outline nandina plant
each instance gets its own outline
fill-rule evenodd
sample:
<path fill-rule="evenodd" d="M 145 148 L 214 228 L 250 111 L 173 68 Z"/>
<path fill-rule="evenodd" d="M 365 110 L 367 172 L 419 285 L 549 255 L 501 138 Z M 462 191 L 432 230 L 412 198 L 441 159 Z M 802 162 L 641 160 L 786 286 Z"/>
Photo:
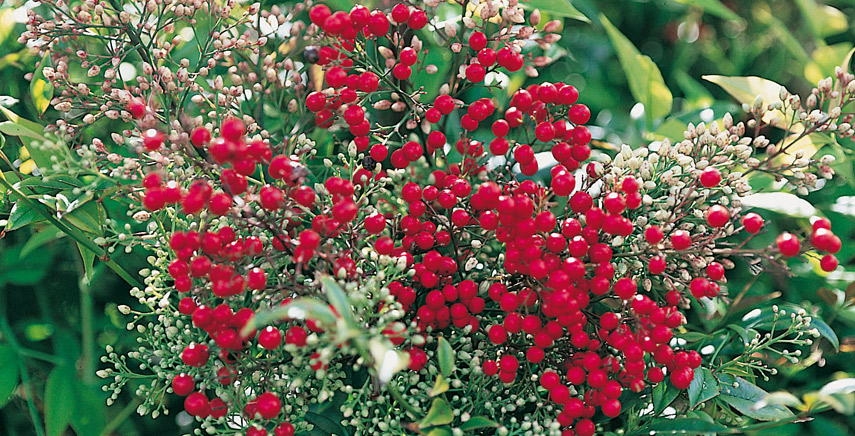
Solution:
<path fill-rule="evenodd" d="M 821 335 L 804 309 L 759 307 L 723 338 L 708 341 L 699 320 L 741 296 L 727 286 L 727 272 L 737 261 L 785 272 L 792 258 L 817 258 L 824 271 L 835 271 L 842 243 L 825 217 L 767 239 L 762 210 L 751 210 L 751 173 L 774 174 L 782 190 L 807 193 L 833 177 L 832 156 L 814 157 L 791 151 L 812 134 L 852 137 L 850 105 L 855 97 L 853 75 L 845 72 L 821 82 L 805 101 L 781 88 L 776 102 L 758 99 L 741 114 L 687 127 L 684 136 L 611 152 L 591 151 L 590 111 L 574 85 L 542 82 L 508 92 L 509 76 L 520 70 L 533 79 L 546 64 L 561 21 L 542 22 L 539 10 L 515 3 L 482 3 L 459 11 L 440 1 L 341 10 L 322 4 L 301 3 L 269 10 L 227 2 L 147 2 L 137 9 L 118 2 L 42 2 L 49 15 L 31 13 L 29 31 L 21 37 L 45 58 L 42 75 L 59 93 L 51 102 L 64 115 L 32 149 L 49 157 L 39 168 L 42 177 L 73 173 L 85 181 L 82 191 L 122 200 L 133 223 L 110 219 L 94 243 L 106 253 L 142 247 L 150 251 L 143 284 L 132 291 L 139 308 L 121 307 L 141 345 L 135 350 L 107 350 L 102 371 L 112 402 L 129 382 L 143 402 L 139 413 L 156 416 L 182 410 L 167 407 L 174 396 L 198 423 L 197 433 L 287 436 L 297 434 L 543 434 L 589 436 L 595 434 L 722 433 L 798 421 L 790 400 L 768 395 L 752 382 L 773 376 Z M 84 135 L 89 125 L 111 126 L 114 149 Z M 786 141 L 772 146 L 759 129 L 783 122 Z M 48 146 L 77 143 L 75 158 Z"/>

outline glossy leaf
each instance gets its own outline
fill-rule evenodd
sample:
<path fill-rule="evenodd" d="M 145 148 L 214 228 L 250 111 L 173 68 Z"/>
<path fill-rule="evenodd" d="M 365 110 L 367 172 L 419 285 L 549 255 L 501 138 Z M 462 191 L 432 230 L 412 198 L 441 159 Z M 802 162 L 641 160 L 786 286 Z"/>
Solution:
<path fill-rule="evenodd" d="M 654 409 L 654 413 L 658 415 L 664 411 L 679 395 L 680 391 L 669 383 L 667 382 L 660 382 L 652 391 L 652 401 Z"/>
<path fill-rule="evenodd" d="M 795 416 L 786 406 L 777 405 L 764 405 L 761 403 L 768 394 L 767 392 L 745 379 L 740 377 L 735 377 L 728 374 L 720 374 L 719 377 L 721 393 L 719 397 L 722 401 L 747 416 L 758 420 L 769 421 L 786 419 Z M 759 402 L 762 407 L 757 407 Z"/>
<path fill-rule="evenodd" d="M 694 370 L 694 377 L 688 389 L 689 407 L 693 408 L 699 404 L 709 400 L 715 397 L 719 394 L 719 388 L 718 381 L 709 369 L 702 367 Z"/>
<path fill-rule="evenodd" d="M 641 54 L 636 48 L 605 16 L 601 15 L 601 21 L 607 32 L 617 54 L 628 81 L 631 93 L 637 101 L 644 105 L 645 115 L 648 125 L 652 125 L 654 120 L 662 118 L 671 112 L 673 98 L 671 92 L 666 86 L 662 75 L 657 65 L 647 56 Z"/>
<path fill-rule="evenodd" d="M 806 218 L 816 215 L 816 210 L 811 203 L 793 194 L 786 192 L 762 192 L 752 194 L 745 196 L 742 200 L 743 205 L 747 207 L 761 208 L 793 217 Z"/>
<path fill-rule="evenodd" d="M 824 321 L 816 317 L 812 317 L 810 327 L 815 329 L 819 332 L 821 336 L 829 341 L 836 351 L 839 351 L 840 345 L 840 341 L 837 335 L 833 329 Z"/>

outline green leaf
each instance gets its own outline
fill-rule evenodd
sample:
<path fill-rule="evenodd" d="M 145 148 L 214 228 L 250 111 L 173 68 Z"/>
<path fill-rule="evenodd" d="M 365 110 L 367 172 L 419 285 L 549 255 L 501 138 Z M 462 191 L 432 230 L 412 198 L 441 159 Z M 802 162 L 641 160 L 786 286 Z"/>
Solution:
<path fill-rule="evenodd" d="M 662 118 L 671 112 L 673 96 L 666 85 L 659 69 L 655 63 L 647 56 L 640 54 L 634 45 L 615 27 L 609 21 L 602 13 L 600 18 L 616 51 L 622 67 L 626 75 L 631 92 L 637 101 L 644 105 L 646 119 L 648 126 L 652 126 L 654 120 Z"/>
<path fill-rule="evenodd" d="M 819 46 L 812 52 L 810 62 L 806 64 L 804 70 L 805 78 L 810 82 L 814 84 L 827 77 L 833 77 L 835 68 L 842 65 L 841 60 L 846 58 L 847 54 L 851 52 L 852 48 L 852 44 L 848 42 L 843 42 L 838 44 Z"/>
<path fill-rule="evenodd" d="M 17 357 L 14 351 L 10 345 L 6 344 L 0 346 L 0 409 L 10 400 L 11 396 L 18 384 L 19 368 Z"/>
<path fill-rule="evenodd" d="M 646 426 L 637 429 L 627 434 L 627 436 L 671 435 L 693 435 L 726 432 L 728 428 L 720 424 L 709 422 L 703 419 L 697 418 L 678 418 L 672 419 L 658 420 Z"/>
<path fill-rule="evenodd" d="M 450 377 L 450 376 L 454 369 L 455 352 L 449 342 L 444 337 L 440 337 L 438 341 L 437 352 L 440 370 L 445 377 Z"/>
<path fill-rule="evenodd" d="M 840 342 L 838 336 L 830 326 L 824 321 L 816 317 L 812 317 L 810 326 L 818 331 L 822 337 L 828 340 L 834 348 L 838 352 L 840 347 Z"/>
<path fill-rule="evenodd" d="M 351 329 L 357 327 L 352 311 L 350 302 L 345 293 L 332 276 L 323 276 L 319 279 L 326 292 L 330 303 Z"/>
<path fill-rule="evenodd" d="M 848 21 L 846 15 L 841 11 L 831 6 L 817 4 L 815 0 L 797 0 L 796 3 L 814 35 L 820 39 L 832 35 L 846 31 L 848 27 Z"/>
<path fill-rule="evenodd" d="M 46 53 L 39 64 L 37 66 L 30 84 L 30 93 L 39 115 L 43 115 L 49 106 L 54 93 L 54 89 L 51 83 L 44 77 L 43 68 L 51 66 L 50 57 L 50 53 Z"/>
<path fill-rule="evenodd" d="M 547 13 L 553 16 L 569 18 L 589 23 L 590 21 L 584 14 L 579 11 L 571 4 L 570 0 L 531 0 L 526 2 L 519 2 L 520 6 L 524 9 L 534 11 L 532 10 L 538 9 L 543 13 Z"/>
<path fill-rule="evenodd" d="M 279 306 L 271 309 L 259 311 L 245 327 L 240 333 L 247 334 L 254 329 L 268 325 L 268 324 L 286 319 L 310 319 L 318 322 L 326 326 L 334 326 L 336 322 L 335 316 L 330 308 L 325 304 L 315 299 L 302 297 L 295 299 L 285 305 Z"/>
<path fill-rule="evenodd" d="M 740 16 L 724 5 L 718 0 L 674 0 L 675 2 L 701 8 L 705 12 L 725 19 L 743 22 L 744 21 Z"/>
<path fill-rule="evenodd" d="M 704 75 L 703 79 L 718 85 L 726 91 L 740 103 L 744 104 L 753 105 L 757 96 L 761 97 L 765 106 L 775 102 L 780 101 L 780 91 L 783 86 L 770 80 L 754 76 L 748 76 L 742 77 L 734 76 Z M 772 111 L 767 111 L 763 118 L 764 122 L 769 123 L 779 128 L 786 129 L 793 114 L 790 109 L 785 113 L 780 110 L 774 110 Z"/>
<path fill-rule="evenodd" d="M 21 247 L 17 246 L 13 246 L 3 250 L 0 254 L 0 271 L 3 271 L 0 277 L 3 281 L 22 286 L 38 284 L 47 274 L 52 262 L 52 251 L 37 253 L 31 253 L 26 256 L 20 256 Z"/>
<path fill-rule="evenodd" d="M 70 423 L 76 434 L 81 435 L 100 435 L 106 425 L 105 414 L 106 405 L 97 393 L 99 391 L 76 380 L 75 381 L 75 392 L 76 396 L 75 401 L 76 407 Z"/>
<path fill-rule="evenodd" d="M 0 132 L 1 132 L 9 136 L 24 137 L 41 140 L 47 139 L 37 130 L 33 130 L 22 125 L 11 121 L 4 121 L 0 123 Z"/>
<path fill-rule="evenodd" d="M 432 403 L 427 415 L 419 422 L 419 427 L 424 428 L 441 425 L 450 424 L 454 418 L 453 412 L 448 402 L 442 398 L 435 398 Z"/>
<path fill-rule="evenodd" d="M 91 251 L 78 243 L 77 246 L 79 251 L 82 258 L 84 269 L 84 279 L 86 284 L 90 284 L 94 273 L 94 262 L 97 255 Z"/>
<path fill-rule="evenodd" d="M 76 402 L 74 399 L 75 394 L 74 387 L 76 377 L 72 368 L 66 365 L 59 365 L 53 369 L 47 379 L 45 390 L 45 410 L 48 411 L 45 415 L 45 423 L 47 436 L 59 436 L 63 434 L 70 423 L 73 416 Z"/>
<path fill-rule="evenodd" d="M 17 201 L 13 206 L 6 224 L 6 231 L 16 230 L 31 224 L 41 221 L 42 219 L 38 212 L 31 208 L 23 202 Z"/>
<path fill-rule="evenodd" d="M 763 405 L 762 402 L 768 393 L 754 384 L 743 378 L 739 377 L 735 377 L 728 374 L 719 374 L 721 396 L 718 397 L 724 402 L 745 415 L 754 419 L 765 421 L 771 421 L 787 419 L 795 415 L 787 408 L 780 405 Z"/>
<path fill-rule="evenodd" d="M 305 418 L 307 422 L 313 424 L 315 428 L 309 433 L 310 435 L 327 436 L 331 435 L 344 436 L 348 436 L 349 434 L 346 429 L 339 424 L 325 416 L 317 413 L 307 412 Z"/>
<path fill-rule="evenodd" d="M 0 105 L 0 111 L 9 121 L 30 132 L 38 135 L 38 139 L 43 139 L 45 138 L 38 133 L 44 131 L 44 127 L 39 124 L 21 117 L 2 105 Z"/>
<path fill-rule="evenodd" d="M 431 429 L 425 433 L 425 436 L 452 436 L 453 432 L 449 426 L 443 426 L 437 427 Z"/>
<path fill-rule="evenodd" d="M 483 428 L 495 428 L 499 426 L 498 423 L 486 417 L 482 416 L 474 416 L 464 423 L 460 425 L 460 429 L 465 432 Z"/>
<path fill-rule="evenodd" d="M 709 400 L 713 398 L 719 394 L 719 390 L 718 381 L 709 369 L 702 367 L 694 371 L 694 378 L 688 389 L 689 407 L 693 408 L 699 404 Z"/>
<path fill-rule="evenodd" d="M 55 240 L 62 238 L 65 234 L 54 226 L 52 224 L 43 229 L 33 234 L 22 247 L 20 254 L 21 257 L 25 257 L 32 252 Z"/>
<path fill-rule="evenodd" d="M 652 391 L 652 401 L 654 409 L 654 413 L 657 415 L 663 412 L 679 395 L 680 391 L 669 383 L 665 382 L 660 382 Z"/>
<path fill-rule="evenodd" d="M 429 394 L 430 397 L 434 397 L 443 393 L 450 389 L 450 385 L 448 381 L 444 378 L 442 374 L 438 374 L 434 385 Z"/>

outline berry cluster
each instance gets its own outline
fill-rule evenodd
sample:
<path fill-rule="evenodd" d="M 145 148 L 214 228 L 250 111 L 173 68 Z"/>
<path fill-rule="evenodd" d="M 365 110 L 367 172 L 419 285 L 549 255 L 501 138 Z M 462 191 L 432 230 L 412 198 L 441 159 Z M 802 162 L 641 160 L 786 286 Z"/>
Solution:
<path fill-rule="evenodd" d="M 782 266 L 788 258 L 822 251 L 821 268 L 833 271 L 841 242 L 826 219 L 815 219 L 809 236 L 785 232 L 771 246 L 758 246 L 754 237 L 765 230 L 763 217 L 742 205 L 751 192 L 745 172 L 769 170 L 775 162 L 751 157 L 766 140 L 746 136 L 745 125 L 726 115 L 720 123 L 691 125 L 677 144 L 666 140 L 634 149 L 624 146 L 613 156 L 591 149 L 590 113 L 573 84 L 541 82 L 501 95 L 500 77 L 524 69 L 531 76 L 541 58 L 525 42 L 547 43 L 560 22 L 537 27 L 540 13 L 530 13 L 528 25 L 516 1 L 501 10 L 494 2 L 465 17 L 460 26 L 438 22 L 436 4 L 421 9 L 400 2 L 386 12 L 355 5 L 350 11 L 332 11 L 326 4 L 294 9 L 312 24 L 297 26 L 312 82 L 288 68 L 297 119 L 284 122 L 294 133 L 281 138 L 264 129 L 257 119 L 233 107 L 245 89 L 214 80 L 216 108 L 190 121 L 158 122 L 167 112 L 136 93 L 117 97 L 134 126 L 131 145 L 137 145 L 133 216 L 147 225 L 139 241 L 153 250 L 144 288 L 133 292 L 150 310 L 133 320 L 148 348 L 131 355 L 156 374 L 156 383 L 140 389 L 147 410 L 164 410 L 165 392 L 184 396 L 184 409 L 212 433 L 280 436 L 310 430 L 323 402 L 336 404 L 336 422 L 361 434 L 422 432 L 434 404 L 444 402 L 455 417 L 438 425 L 458 428 L 475 415 L 502 432 L 536 430 L 550 435 L 587 436 L 616 427 L 610 419 L 626 413 L 627 399 L 650 403 L 650 389 L 663 383 L 687 390 L 704 362 L 700 353 L 677 339 L 691 304 L 728 296 L 725 270 L 740 256 Z M 440 38 L 457 59 L 452 75 L 438 90 L 420 88 L 415 78 L 437 72 L 423 54 L 420 36 Z M 113 383 L 114 395 L 132 376 L 124 359 L 111 354 Z M 229 70 L 233 83 L 243 83 L 246 63 Z M 324 156 L 313 139 L 327 138 L 335 151 Z M 484 392 L 506 403 L 499 409 L 481 397 Z M 810 160 L 797 168 L 823 167 L 826 162 Z"/>

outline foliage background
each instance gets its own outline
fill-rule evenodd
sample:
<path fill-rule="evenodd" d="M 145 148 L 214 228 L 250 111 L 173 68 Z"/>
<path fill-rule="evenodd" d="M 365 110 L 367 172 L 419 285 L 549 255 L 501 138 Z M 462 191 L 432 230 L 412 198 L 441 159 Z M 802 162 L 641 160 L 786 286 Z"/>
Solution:
<path fill-rule="evenodd" d="M 711 121 L 740 108 L 729 95 L 701 75 L 760 76 L 784 85 L 792 92 L 806 95 L 819 79 L 831 74 L 855 43 L 855 0 L 831 0 L 825 3 L 813 0 L 573 0 L 572 4 L 593 22 L 566 19 L 562 39 L 552 57 L 558 60 L 542 70 L 538 81 L 563 81 L 576 85 L 594 115 L 592 132 L 605 152 L 622 143 L 635 144 L 665 136 L 680 138 L 685 122 Z M 17 436 L 36 434 L 59 435 L 174 435 L 190 432 L 192 420 L 182 413 L 153 420 L 135 414 L 136 403 L 127 391 L 113 407 L 107 407 L 94 371 L 106 345 L 124 349 L 135 345 L 116 306 L 134 303 L 123 280 L 97 261 L 88 281 L 83 260 L 75 243 L 37 225 L 0 234 L 0 435 Z M 814 347 L 814 353 L 788 371 L 759 384 L 768 391 L 786 390 L 798 394 L 818 389 L 830 377 L 855 377 L 851 363 L 855 353 L 855 220 L 855 183 L 851 161 L 847 158 L 836 169 L 841 177 L 807 199 L 828 219 L 845 243 L 839 256 L 842 268 L 832 274 L 822 273 L 817 265 L 795 265 L 797 278 L 767 273 L 756 279 L 743 264 L 728 274 L 730 295 L 746 290 L 740 302 L 720 309 L 726 320 L 738 319 L 752 308 L 794 303 L 822 316 L 839 335 L 839 353 L 826 343 Z M 38 5 L 8 0 L 0 6 L 0 97 L 0 103 L 27 119 L 39 119 L 39 97 L 25 77 L 39 62 L 16 40 L 25 28 L 26 10 Z M 601 12 L 642 53 L 656 64 L 674 98 L 670 118 L 645 116 L 630 88 L 625 71 L 600 17 Z M 770 430 L 778 435 L 817 434 L 832 436 L 855 434 L 855 418 L 826 413 L 809 422 Z M 806 217 L 793 216 L 791 209 L 779 207 L 780 213 L 767 213 L 772 225 L 767 238 L 781 229 L 805 225 Z M 28 156 L 16 138 L 6 137 L 1 148 L 13 164 L 26 171 Z M 560 18 L 567 0 L 539 1 L 545 20 Z M 132 253 L 121 260 L 124 265 L 142 267 L 145 253 Z M 12 204 L 0 196 L 0 221 L 8 218 Z M 521 75 L 512 78 L 511 91 L 531 80 Z M 713 327 L 696 312 L 690 324 Z M 99 126 L 84 134 L 109 139 Z M 58 115 L 50 108 L 43 117 L 46 123 Z M 346 8 L 349 0 L 334 0 L 333 5 Z M 283 3 L 264 1 L 263 6 Z"/>

